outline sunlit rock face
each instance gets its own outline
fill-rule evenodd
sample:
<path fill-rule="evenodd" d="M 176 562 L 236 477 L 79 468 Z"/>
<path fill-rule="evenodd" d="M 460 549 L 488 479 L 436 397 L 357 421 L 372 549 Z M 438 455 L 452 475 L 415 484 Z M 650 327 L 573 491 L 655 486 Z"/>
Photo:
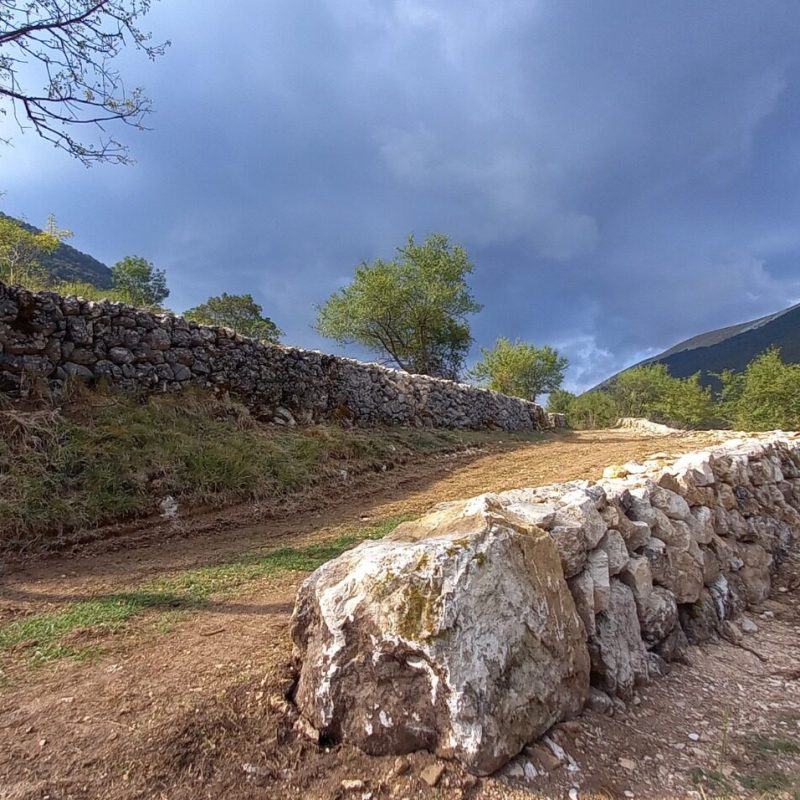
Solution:
<path fill-rule="evenodd" d="M 423 748 L 456 758 L 476 774 L 487 774 L 501 766 L 555 722 L 580 712 L 589 689 L 589 663 L 584 631 L 563 575 L 557 550 L 550 536 L 503 509 L 488 497 L 464 504 L 447 506 L 414 523 L 401 525 L 389 540 L 364 543 L 313 573 L 300 590 L 293 622 L 293 635 L 299 672 L 296 701 L 300 710 L 324 736 L 349 742 L 373 754 L 401 753 Z"/>

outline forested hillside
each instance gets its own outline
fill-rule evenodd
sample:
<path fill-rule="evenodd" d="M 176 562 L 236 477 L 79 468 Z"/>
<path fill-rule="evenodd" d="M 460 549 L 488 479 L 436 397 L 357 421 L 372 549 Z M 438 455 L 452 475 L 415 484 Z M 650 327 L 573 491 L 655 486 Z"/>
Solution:
<path fill-rule="evenodd" d="M 88 283 L 103 289 L 108 289 L 112 287 L 112 281 L 111 270 L 104 264 L 90 255 L 84 253 L 65 243 L 61 242 L 52 254 L 48 253 L 42 253 L 37 260 L 58 283 Z M 0 218 L 9 218 L 29 232 L 40 233 L 40 229 L 23 221 L 0 212 Z"/>

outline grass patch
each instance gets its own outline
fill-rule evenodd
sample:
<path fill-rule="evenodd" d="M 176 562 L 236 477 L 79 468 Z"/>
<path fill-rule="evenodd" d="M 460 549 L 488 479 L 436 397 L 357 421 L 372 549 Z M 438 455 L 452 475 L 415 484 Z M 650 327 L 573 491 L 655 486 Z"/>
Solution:
<path fill-rule="evenodd" d="M 715 770 L 710 770 L 700 767 L 691 769 L 690 776 L 693 785 L 705 788 L 711 792 L 716 796 L 721 796 L 730 794 L 734 792 L 734 787 L 731 783 L 722 773 Z"/>
<path fill-rule="evenodd" d="M 200 390 L 188 390 L 176 395 L 132 396 L 116 392 L 76 390 L 77 395 L 57 409 L 44 403 L 33 409 L 15 404 L 0 410 L 0 550 L 19 551 L 60 546 L 72 531 L 155 513 L 162 498 L 172 495 L 184 506 L 223 505 L 244 500 L 275 500 L 320 486 L 336 487 L 360 474 L 382 471 L 414 455 L 439 453 L 500 441 L 514 443 L 541 440 L 544 435 L 533 431 L 514 433 L 392 428 L 362 430 L 323 425 L 287 430 L 259 424 L 240 403 L 222 400 Z"/>
<path fill-rule="evenodd" d="M 794 788 L 798 788 L 794 795 L 794 797 L 800 796 L 800 789 L 798 786 L 798 776 L 793 776 L 777 770 L 757 775 L 745 774 L 741 774 L 736 777 L 744 788 L 763 796 L 767 796 L 777 793 L 784 793 Z"/>
<path fill-rule="evenodd" d="M 753 734 L 745 738 L 748 746 L 751 748 L 753 755 L 760 757 L 772 755 L 791 755 L 800 754 L 800 744 L 795 740 L 783 737 L 772 737 L 762 734 Z"/>
<path fill-rule="evenodd" d="M 0 625 L 0 654 L 19 649 L 26 652 L 28 663 L 33 666 L 65 657 L 91 658 L 98 648 L 95 644 L 77 646 L 69 639 L 90 637 L 116 632 L 132 619 L 148 611 L 168 612 L 170 624 L 175 622 L 174 612 L 202 609 L 212 595 L 228 592 L 257 579 L 289 571 L 309 572 L 366 539 L 379 539 L 391 532 L 406 517 L 396 517 L 375 523 L 325 542 L 298 548 L 286 547 L 224 564 L 182 572 L 170 578 L 144 585 L 135 590 L 102 596 L 71 604 L 56 612 L 35 614 Z"/>

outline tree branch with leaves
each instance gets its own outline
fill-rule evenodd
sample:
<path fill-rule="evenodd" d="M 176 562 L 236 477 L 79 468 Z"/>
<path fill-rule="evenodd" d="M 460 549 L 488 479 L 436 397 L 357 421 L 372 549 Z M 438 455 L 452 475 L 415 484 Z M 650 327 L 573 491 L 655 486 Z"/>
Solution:
<path fill-rule="evenodd" d="M 128 89 L 116 65 L 116 59 L 126 46 L 132 46 L 152 60 L 162 54 L 169 43 L 153 44 L 150 34 L 139 27 L 140 19 L 150 10 L 151 0 L 0 0 L 0 114 L 11 114 L 22 131 L 31 130 L 88 166 L 97 162 L 129 163 L 129 149 L 106 130 L 110 124 L 120 122 L 138 129 L 145 129 L 144 119 L 151 110 L 151 102 L 138 87 Z M 83 129 L 93 129 L 98 135 L 94 141 L 84 139 Z"/>

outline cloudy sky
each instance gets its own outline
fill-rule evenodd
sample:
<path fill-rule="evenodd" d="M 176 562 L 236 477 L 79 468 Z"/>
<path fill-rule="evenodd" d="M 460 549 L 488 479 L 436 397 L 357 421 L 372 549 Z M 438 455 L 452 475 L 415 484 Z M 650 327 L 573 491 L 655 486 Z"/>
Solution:
<path fill-rule="evenodd" d="M 800 299 L 800 4 L 795 0 L 671 0 L 667 3 L 627 0 L 239 0 L 234 4 L 161 0 L 148 16 L 146 27 L 173 46 L 153 64 L 126 52 L 124 70 L 128 83 L 144 85 L 156 108 L 149 133 L 121 130 L 137 162 L 133 167 L 83 167 L 30 134 L 19 135 L 4 118 L 0 135 L 13 135 L 13 148 L 0 148 L 0 208 L 40 226 L 51 212 L 75 234 L 72 244 L 110 264 L 127 254 L 143 255 L 168 272 L 171 306 L 179 312 L 215 293 L 250 291 L 285 331 L 287 343 L 338 351 L 313 333 L 314 306 L 345 283 L 359 261 L 390 256 L 409 233 L 443 232 L 466 247 L 476 267 L 472 288 L 485 310 L 474 318 L 475 352 L 501 335 L 559 347 L 571 358 L 568 386 L 581 389 L 690 335 L 775 311 Z"/>

